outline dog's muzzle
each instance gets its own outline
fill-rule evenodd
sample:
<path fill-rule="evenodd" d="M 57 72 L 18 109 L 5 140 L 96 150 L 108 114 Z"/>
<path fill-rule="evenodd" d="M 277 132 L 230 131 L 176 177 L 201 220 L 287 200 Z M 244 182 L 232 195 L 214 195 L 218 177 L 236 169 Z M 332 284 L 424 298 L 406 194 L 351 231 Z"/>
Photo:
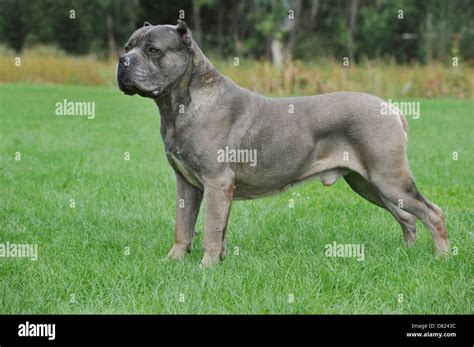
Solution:
<path fill-rule="evenodd" d="M 131 64 L 131 58 L 125 54 L 124 54 L 119 57 L 116 74 L 117 82 L 120 90 L 128 95 L 134 95 L 135 93 L 136 86 L 131 82 L 127 76 L 130 73 L 129 68 Z"/>
<path fill-rule="evenodd" d="M 119 68 L 128 68 L 129 65 L 130 67 L 130 61 L 131 61 L 130 57 L 124 54 L 119 57 Z"/>
<path fill-rule="evenodd" d="M 158 88 L 150 91 L 142 90 L 136 82 L 134 82 L 134 78 L 129 78 L 137 72 L 131 67 L 136 66 L 136 60 L 137 58 L 133 55 L 122 54 L 119 58 L 119 61 L 117 67 L 117 82 L 120 89 L 124 94 L 131 95 L 138 94 L 142 96 L 149 97 L 158 97 L 162 91 Z"/>

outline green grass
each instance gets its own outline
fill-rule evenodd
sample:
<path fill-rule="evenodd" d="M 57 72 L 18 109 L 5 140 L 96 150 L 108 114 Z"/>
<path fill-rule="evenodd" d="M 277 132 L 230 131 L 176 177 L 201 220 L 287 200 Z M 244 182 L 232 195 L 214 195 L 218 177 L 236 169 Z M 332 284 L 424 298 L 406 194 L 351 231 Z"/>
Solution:
<path fill-rule="evenodd" d="M 400 227 L 388 213 L 362 200 L 341 180 L 329 189 L 315 180 L 278 196 L 234 203 L 229 227 L 228 256 L 225 262 L 203 271 L 198 266 L 202 253 L 202 217 L 193 253 L 181 262 L 163 261 L 173 241 L 174 219 L 174 175 L 166 161 L 159 131 L 159 115 L 154 102 L 137 97 L 126 97 L 114 88 L 59 86 L 0 85 L 0 243 L 38 243 L 40 257 L 36 262 L 23 258 L 0 258 L 0 313 L 473 313 L 473 186 L 472 171 L 474 134 L 473 101 L 421 100 L 421 119 L 410 119 L 409 158 L 419 189 L 428 198 L 444 208 L 451 245 L 459 252 L 446 261 L 434 258 L 431 235 L 425 227 L 418 223 L 418 242 L 414 248 L 405 248 Z M 64 99 L 96 102 L 96 119 L 90 120 L 76 116 L 55 116 L 55 103 Z M 365 244 L 365 260 L 360 262 L 353 258 L 329 258 L 324 256 L 324 244 L 333 242 Z M 131 161 L 124 161 L 124 152 L 130 152 Z M 295 207 L 290 209 L 287 202 L 295 198 Z M 452 159 L 453 151 L 460 153 L 457 162 Z M 69 208 L 70 199 L 75 199 L 76 208 Z M 21 161 L 15 161 L 16 151 L 21 152 Z M 289 294 L 294 294 L 294 302 L 289 304 Z M 130 255 L 125 255 L 125 248 L 130 246 Z M 396 301 L 403 293 L 403 302 Z"/>

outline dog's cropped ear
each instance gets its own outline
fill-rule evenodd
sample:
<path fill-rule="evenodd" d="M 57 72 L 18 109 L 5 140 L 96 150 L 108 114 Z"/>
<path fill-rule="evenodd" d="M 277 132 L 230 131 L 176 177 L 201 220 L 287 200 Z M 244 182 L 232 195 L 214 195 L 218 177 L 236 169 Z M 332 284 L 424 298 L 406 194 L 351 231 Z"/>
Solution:
<path fill-rule="evenodd" d="M 143 25 L 143 27 L 150 26 L 151 26 L 153 25 L 148 22 L 146 20 Z"/>
<path fill-rule="evenodd" d="M 181 41 L 184 45 L 189 46 L 191 46 L 192 41 L 191 38 L 191 33 L 185 21 L 178 19 L 176 28 L 181 37 Z"/>

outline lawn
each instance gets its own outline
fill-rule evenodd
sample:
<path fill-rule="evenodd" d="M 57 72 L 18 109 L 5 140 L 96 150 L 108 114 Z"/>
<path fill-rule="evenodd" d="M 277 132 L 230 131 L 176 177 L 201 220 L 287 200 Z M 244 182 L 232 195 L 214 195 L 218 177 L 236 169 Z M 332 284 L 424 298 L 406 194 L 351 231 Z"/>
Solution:
<path fill-rule="evenodd" d="M 405 247 L 400 227 L 387 212 L 368 203 L 352 192 L 343 179 L 328 189 L 315 180 L 279 195 L 253 201 L 238 201 L 233 205 L 229 228 L 228 256 L 225 262 L 205 270 L 198 267 L 202 254 L 202 216 L 199 220 L 194 250 L 183 262 L 171 262 L 163 259 L 173 242 L 174 222 L 174 174 L 166 161 L 159 131 L 160 115 L 152 101 L 123 95 L 116 88 L 36 85 L 0 85 L 0 243 L 38 243 L 38 261 L 22 258 L 0 258 L 0 313 L 473 313 L 473 219 L 474 101 L 421 100 L 421 118 L 410 119 L 409 158 L 418 187 L 425 196 L 443 208 L 454 254 L 447 260 L 435 259 L 431 234 L 418 222 L 418 243 L 412 248 Z M 96 102 L 95 118 L 55 115 L 55 104 L 63 100 Z M 334 242 L 364 244 L 365 260 L 324 256 L 324 246 Z M 20 152 L 21 160 L 15 160 L 15 152 Z M 124 152 L 130 153 L 130 160 L 125 160 Z M 290 208 L 290 199 L 294 199 L 294 207 Z"/>

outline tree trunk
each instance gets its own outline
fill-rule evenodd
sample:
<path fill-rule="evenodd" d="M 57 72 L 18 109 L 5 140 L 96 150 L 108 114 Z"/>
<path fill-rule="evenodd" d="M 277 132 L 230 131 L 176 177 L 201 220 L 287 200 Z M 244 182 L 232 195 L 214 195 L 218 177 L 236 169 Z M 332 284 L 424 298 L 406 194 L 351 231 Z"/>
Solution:
<path fill-rule="evenodd" d="M 433 37 L 433 31 L 432 18 L 432 14 L 429 10 L 426 16 L 426 29 L 425 33 L 426 43 L 426 58 L 427 62 L 431 62 L 433 57 L 433 48 L 432 50 L 433 44 L 432 45 Z"/>
<path fill-rule="evenodd" d="M 217 46 L 218 55 L 222 57 L 223 55 L 223 31 L 224 11 L 224 4 L 223 0 L 218 0 L 218 16 L 217 21 L 218 19 L 217 28 Z"/>
<path fill-rule="evenodd" d="M 272 41 L 271 42 L 272 62 L 274 66 L 278 69 L 282 68 L 284 58 L 283 49 L 283 45 L 281 41 L 282 40 L 277 37 L 273 37 Z"/>
<path fill-rule="evenodd" d="M 287 59 L 291 60 L 293 56 L 294 49 L 296 41 L 296 33 L 300 18 L 302 9 L 302 0 L 295 0 L 294 2 L 294 6 L 292 9 L 294 12 L 294 18 L 290 19 L 291 23 L 290 32 L 289 38 L 286 50 L 286 55 Z"/>
<path fill-rule="evenodd" d="M 194 0 L 193 3 L 192 11 L 193 17 L 193 36 L 196 41 L 200 46 L 202 43 L 202 30 L 201 26 L 200 9 L 200 5 L 198 1 Z"/>
<path fill-rule="evenodd" d="M 354 34 L 356 24 L 358 8 L 358 4 L 359 0 L 351 0 L 350 6 L 349 27 L 348 25 L 347 47 L 348 54 L 350 59 L 352 60 L 354 55 L 354 45 L 353 32 Z"/>
<path fill-rule="evenodd" d="M 232 38 L 233 36 L 234 49 L 237 56 L 239 56 L 240 55 L 242 43 L 241 42 L 239 32 L 239 16 L 237 15 L 239 12 L 239 2 L 236 1 L 233 9 L 232 22 L 231 20 L 232 30 Z"/>
<path fill-rule="evenodd" d="M 110 0 L 106 9 L 106 27 L 107 33 L 108 59 L 112 60 L 116 58 L 117 54 L 117 48 L 116 41 L 114 33 L 113 16 L 113 4 Z"/>
<path fill-rule="evenodd" d="M 319 0 L 312 0 L 311 5 L 310 13 L 309 18 L 309 23 L 308 27 L 310 28 L 314 28 L 316 25 L 316 19 L 319 9 Z"/>

